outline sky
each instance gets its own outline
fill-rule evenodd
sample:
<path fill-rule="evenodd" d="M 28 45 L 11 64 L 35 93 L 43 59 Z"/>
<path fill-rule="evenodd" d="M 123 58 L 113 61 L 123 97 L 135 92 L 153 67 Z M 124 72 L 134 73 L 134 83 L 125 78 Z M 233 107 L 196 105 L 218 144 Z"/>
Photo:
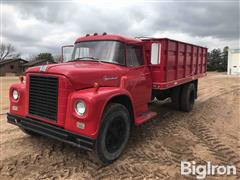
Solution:
<path fill-rule="evenodd" d="M 240 8 L 239 1 L 234 1 L 228 0 L 224 1 L 220 0 L 182 0 L 178 1 L 162 0 L 134 0 L 109 1 L 94 0 L 82 1 L 46 0 L 40 1 L 24 0 L 20 1 L 8 0 L 1 0 L 1 43 L 7 44 L 10 43 L 21 53 L 22 57 L 28 59 L 41 52 L 49 52 L 55 55 L 60 54 L 61 46 L 66 45 L 73 44 L 78 37 L 96 32 L 100 34 L 104 32 L 111 34 L 118 34 L 133 37 L 139 36 L 156 37 L 166 37 L 207 47 L 211 50 L 215 48 L 222 48 L 226 46 L 233 48 L 239 47 L 240 35 Z"/>

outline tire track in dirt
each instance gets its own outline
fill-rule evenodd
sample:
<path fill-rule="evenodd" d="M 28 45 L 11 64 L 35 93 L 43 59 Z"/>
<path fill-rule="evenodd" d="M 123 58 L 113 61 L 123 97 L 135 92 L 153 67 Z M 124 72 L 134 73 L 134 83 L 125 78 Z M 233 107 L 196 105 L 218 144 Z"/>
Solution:
<path fill-rule="evenodd" d="M 33 173 L 34 179 L 47 178 L 45 177 L 58 178 L 68 178 L 72 174 L 74 170 L 78 165 L 75 160 L 78 156 L 79 150 L 71 147 L 65 152 L 65 144 L 60 144 L 52 142 L 52 145 L 45 147 L 47 148 L 40 147 L 39 151 L 22 153 L 16 156 L 10 158 L 1 163 L 1 167 L 0 169 L 1 175 L 5 175 L 8 177 L 16 178 L 20 175 L 24 175 L 26 169 L 33 169 Z M 84 153 L 80 155 L 84 158 Z M 47 165 L 47 169 L 43 168 Z M 70 163 L 73 161 L 75 163 Z M 86 153 L 85 156 L 86 159 Z M 74 166 L 71 165 L 76 165 Z"/>
<path fill-rule="evenodd" d="M 234 87 L 236 88 L 230 90 L 224 89 L 219 89 L 219 91 L 216 91 L 216 90 L 212 92 L 206 92 L 206 93 L 201 95 L 201 97 L 199 97 L 197 101 L 201 103 L 202 102 L 208 101 L 210 99 L 221 96 L 227 94 L 231 93 L 232 92 L 238 92 L 240 90 L 239 85 L 238 87 Z"/>
<path fill-rule="evenodd" d="M 224 91 L 217 96 L 213 97 L 211 97 L 208 101 L 208 102 L 207 106 L 201 103 L 199 104 L 204 107 L 202 107 L 201 113 L 197 113 L 201 116 L 197 117 L 197 116 L 192 119 L 188 120 L 191 121 L 189 124 L 190 125 L 188 129 L 198 138 L 199 138 L 201 144 L 207 148 L 211 153 L 213 155 L 217 158 L 222 165 L 233 165 L 236 167 L 237 173 L 237 179 L 240 179 L 240 151 L 239 146 L 240 148 L 240 144 L 239 136 L 237 137 L 234 136 L 234 140 L 236 138 L 238 145 L 236 150 L 233 150 L 233 148 L 227 145 L 223 141 L 223 140 L 217 137 L 212 130 L 214 128 L 208 126 L 210 125 L 206 122 L 209 122 L 208 116 L 210 111 L 214 116 L 221 115 L 221 113 L 215 110 L 222 106 L 222 104 L 218 103 L 219 99 L 220 99 L 224 100 L 224 96 L 230 96 L 236 101 L 240 94 L 240 90 L 239 86 L 234 86 L 233 90 L 228 91 Z M 233 106 L 237 104 L 233 101 L 234 102 L 231 102 Z M 238 104 L 236 105 L 239 105 L 239 101 Z"/>
<path fill-rule="evenodd" d="M 191 149 L 187 140 L 183 138 L 179 138 L 183 134 L 182 132 L 186 131 L 186 127 L 183 122 L 178 118 L 186 113 L 177 112 L 171 113 L 168 108 L 168 113 L 164 114 L 162 120 L 155 119 L 148 124 L 143 125 L 145 130 L 151 138 L 150 137 L 150 142 L 142 144 L 134 153 L 134 156 L 142 162 L 148 162 L 160 164 L 164 164 L 168 166 L 172 166 L 178 169 L 178 173 L 180 176 L 180 165 L 182 160 L 190 161 L 194 160 L 199 163 L 204 162 L 200 157 L 195 156 Z M 170 137 L 171 139 L 172 143 L 168 142 Z M 161 126 L 161 130 L 157 129 Z M 148 129 L 152 129 L 149 133 Z M 154 146 L 148 145 L 150 144 L 154 144 Z M 139 133 L 133 133 L 136 134 L 141 134 Z"/>
<path fill-rule="evenodd" d="M 196 122 L 193 122 L 191 127 L 190 129 L 192 132 L 194 134 L 200 139 L 204 146 L 206 146 L 217 159 L 224 165 L 235 165 L 237 172 L 238 178 L 240 178 L 240 158 L 239 154 L 223 143 L 223 142 L 213 135 L 213 134 L 209 129 L 209 128 L 200 122 L 198 121 L 194 121 Z"/>

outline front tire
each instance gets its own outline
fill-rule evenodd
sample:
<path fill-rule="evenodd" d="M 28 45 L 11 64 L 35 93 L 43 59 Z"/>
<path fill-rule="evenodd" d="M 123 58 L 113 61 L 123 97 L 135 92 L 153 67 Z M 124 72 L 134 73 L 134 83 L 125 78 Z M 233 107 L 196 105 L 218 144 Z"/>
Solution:
<path fill-rule="evenodd" d="M 111 163 L 117 159 L 119 158 L 126 146 L 129 138 L 130 132 L 130 119 L 129 112 L 126 108 L 126 107 L 120 104 L 114 103 L 115 104 L 110 104 L 107 108 L 103 116 L 103 118 L 96 143 L 96 148 L 95 152 L 98 159 L 103 165 L 106 165 Z"/>

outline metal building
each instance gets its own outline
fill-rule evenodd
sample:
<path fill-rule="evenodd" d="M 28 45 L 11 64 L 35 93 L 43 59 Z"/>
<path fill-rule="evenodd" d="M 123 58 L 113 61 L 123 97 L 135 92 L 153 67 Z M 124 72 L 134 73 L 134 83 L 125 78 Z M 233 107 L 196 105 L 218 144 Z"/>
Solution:
<path fill-rule="evenodd" d="M 230 75 L 240 75 L 240 48 L 235 48 L 237 49 L 229 49 L 228 52 L 228 63 L 227 74 Z"/>

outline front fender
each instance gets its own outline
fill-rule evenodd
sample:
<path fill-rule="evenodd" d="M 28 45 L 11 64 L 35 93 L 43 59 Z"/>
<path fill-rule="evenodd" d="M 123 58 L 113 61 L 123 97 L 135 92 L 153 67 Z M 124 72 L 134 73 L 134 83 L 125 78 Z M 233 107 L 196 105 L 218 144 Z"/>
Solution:
<path fill-rule="evenodd" d="M 11 85 L 9 91 L 9 99 L 10 103 L 9 112 L 12 114 L 14 114 L 22 116 L 26 116 L 27 103 L 26 96 L 26 84 L 24 83 L 15 83 Z M 19 98 L 16 100 L 14 100 L 12 96 L 12 92 L 14 89 L 18 91 L 19 95 Z"/>
<path fill-rule="evenodd" d="M 94 138 L 96 138 L 98 133 L 98 130 L 100 126 L 102 115 L 106 106 L 110 99 L 111 99 L 116 96 L 120 95 L 124 95 L 128 96 L 131 100 L 132 102 L 132 98 L 128 91 L 124 89 L 117 87 L 100 87 L 99 89 L 93 88 L 81 90 L 74 92 L 69 95 L 67 109 L 65 125 L 64 124 L 65 129 L 73 132 L 77 133 Z M 80 99 L 84 101 L 85 101 L 87 108 L 86 113 L 81 117 L 76 114 L 74 107 L 75 102 Z M 84 129 L 81 129 L 77 127 L 77 123 L 80 123 L 84 123 Z"/>

